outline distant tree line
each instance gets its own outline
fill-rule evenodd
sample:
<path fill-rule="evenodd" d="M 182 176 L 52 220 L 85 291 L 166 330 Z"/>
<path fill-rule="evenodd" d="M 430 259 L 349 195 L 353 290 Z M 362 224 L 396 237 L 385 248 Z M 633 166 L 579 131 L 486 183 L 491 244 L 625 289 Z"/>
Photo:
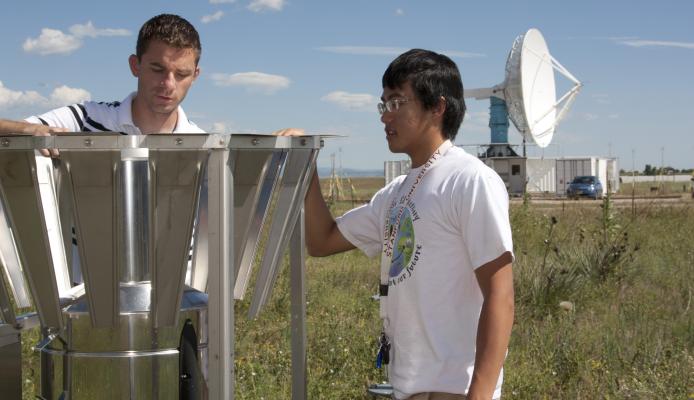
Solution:
<path fill-rule="evenodd" d="M 646 164 L 643 171 L 633 171 L 637 175 L 651 176 L 662 175 L 690 174 L 694 173 L 694 169 L 678 169 L 668 166 L 662 167 L 662 168 Z M 628 171 L 620 168 L 620 175 L 631 175 L 632 171 Z"/>

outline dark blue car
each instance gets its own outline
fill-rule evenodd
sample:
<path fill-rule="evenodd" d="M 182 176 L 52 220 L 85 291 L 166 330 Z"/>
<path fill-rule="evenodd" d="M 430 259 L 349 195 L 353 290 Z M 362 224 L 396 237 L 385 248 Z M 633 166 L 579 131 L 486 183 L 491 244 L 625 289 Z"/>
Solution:
<path fill-rule="evenodd" d="M 569 185 L 566 191 L 567 197 L 571 198 L 588 197 L 595 199 L 603 198 L 603 188 L 599 179 L 595 176 L 577 176 Z"/>

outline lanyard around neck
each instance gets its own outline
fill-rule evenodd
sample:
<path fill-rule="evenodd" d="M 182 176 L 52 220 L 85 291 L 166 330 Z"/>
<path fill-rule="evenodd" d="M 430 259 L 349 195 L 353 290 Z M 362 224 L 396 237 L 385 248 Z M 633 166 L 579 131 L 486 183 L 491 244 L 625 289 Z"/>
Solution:
<path fill-rule="evenodd" d="M 396 219 L 393 224 L 389 224 L 390 218 L 393 208 L 398 204 L 406 204 L 413 197 L 415 192 L 425 175 L 438 160 L 452 147 L 452 143 L 447 139 L 430 157 L 423 165 L 406 194 L 398 202 L 398 198 L 405 181 L 401 184 L 396 197 L 391 203 L 391 205 L 387 211 L 384 229 L 384 235 L 383 252 L 388 259 L 392 254 L 394 240 L 397 235 L 401 218 L 404 213 L 405 207 L 401 207 L 398 212 Z"/>

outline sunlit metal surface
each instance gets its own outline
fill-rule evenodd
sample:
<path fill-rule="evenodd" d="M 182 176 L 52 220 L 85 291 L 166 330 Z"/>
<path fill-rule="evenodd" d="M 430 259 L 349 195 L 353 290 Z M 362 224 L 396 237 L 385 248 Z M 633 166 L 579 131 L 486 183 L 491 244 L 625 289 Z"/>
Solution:
<path fill-rule="evenodd" d="M 28 289 L 24 281 L 19 255 L 15 243 L 14 237 L 10 228 L 10 222 L 5 212 L 5 207 L 1 197 L 0 200 L 0 262 L 2 269 L 1 275 L 3 272 L 6 280 L 6 284 L 9 288 L 16 303 L 17 307 L 24 308 L 29 307 L 31 303 Z"/>
<path fill-rule="evenodd" d="M 246 168 L 238 167 L 235 176 L 235 185 L 234 189 L 235 199 L 235 245 L 238 250 L 235 261 L 236 281 L 234 292 L 234 299 L 243 299 L 250 277 L 251 270 L 259 245 L 260 234 L 268 213 L 271 198 L 286 158 L 286 151 L 276 151 L 268 158 L 263 157 L 264 162 L 262 167 L 251 170 L 250 174 L 246 172 Z M 239 190 L 240 184 L 245 190 Z"/>
<path fill-rule="evenodd" d="M 184 151 L 164 150 L 154 150 L 150 156 L 152 172 L 151 188 L 155 201 L 156 208 L 152 211 L 153 221 L 153 236 L 148 242 L 153 245 L 151 248 L 154 265 L 152 280 L 154 284 L 152 296 L 155 326 L 169 326 L 177 323 L 178 311 L 181 301 L 189 255 L 193 226 L 202 183 L 202 172 L 208 156 L 207 150 L 188 150 Z"/>
<path fill-rule="evenodd" d="M 272 245 L 266 247 L 249 312 L 249 316 L 253 318 L 257 316 L 269 298 L 278 273 L 282 255 L 287 247 L 288 242 L 299 212 L 303 206 L 303 201 L 305 197 L 312 170 L 318 151 L 309 149 L 293 150 L 288 156 L 279 187 L 279 193 L 268 240 Z"/>
<path fill-rule="evenodd" d="M 257 135 L 155 135 L 139 136 L 70 134 L 52 137 L 0 137 L 0 193 L 5 209 L 7 236 L 0 235 L 1 246 L 15 246 L 17 261 L 11 272 L 25 274 L 45 335 L 37 347 L 42 353 L 42 393 L 45 398 L 97 398 L 107 391 L 110 398 L 177 398 L 183 327 L 194 334 L 195 359 L 202 378 L 200 398 L 233 398 L 234 296 L 241 298 L 250 280 L 257 253 L 262 249 L 251 315 L 257 315 L 269 297 L 292 232 L 292 299 L 296 306 L 292 312 L 294 373 L 294 398 L 305 398 L 306 367 L 303 292 L 303 231 L 296 225 L 321 141 L 321 137 L 281 137 Z M 45 148 L 59 149 L 61 157 L 39 176 L 34 150 Z M 5 306 L 2 315 L 16 329 L 30 326 L 24 316 L 17 317 Z M 21 292 L 0 291 L 0 307 L 20 298 Z"/>
<path fill-rule="evenodd" d="M 0 151 L 0 195 L 4 199 L 5 211 L 9 217 L 23 270 L 29 284 L 34 302 L 43 326 L 49 327 L 62 328 L 62 321 L 59 303 L 59 295 L 50 247 L 36 173 L 37 167 L 33 146 L 32 148 L 4 151 Z"/>

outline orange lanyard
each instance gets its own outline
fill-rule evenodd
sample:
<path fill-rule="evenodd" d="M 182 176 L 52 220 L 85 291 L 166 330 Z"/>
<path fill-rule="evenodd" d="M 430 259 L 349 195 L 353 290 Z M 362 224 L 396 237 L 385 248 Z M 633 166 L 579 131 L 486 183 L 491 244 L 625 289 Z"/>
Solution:
<path fill-rule="evenodd" d="M 383 251 L 388 258 L 392 255 L 394 241 L 399 229 L 400 221 L 404 213 L 405 207 L 401 207 L 393 225 L 389 225 L 390 216 L 394 208 L 398 203 L 397 199 L 395 199 L 387 211 L 386 216 L 386 220 L 384 226 L 384 236 Z M 418 186 L 421 182 L 428 171 L 434 163 L 440 159 L 443 155 L 452 145 L 446 146 L 446 143 L 451 143 L 447 141 L 436 150 L 423 166 L 423 167 L 415 179 L 406 195 L 400 199 L 399 204 L 406 204 L 413 196 Z M 398 194 L 401 192 L 398 189 Z"/>

